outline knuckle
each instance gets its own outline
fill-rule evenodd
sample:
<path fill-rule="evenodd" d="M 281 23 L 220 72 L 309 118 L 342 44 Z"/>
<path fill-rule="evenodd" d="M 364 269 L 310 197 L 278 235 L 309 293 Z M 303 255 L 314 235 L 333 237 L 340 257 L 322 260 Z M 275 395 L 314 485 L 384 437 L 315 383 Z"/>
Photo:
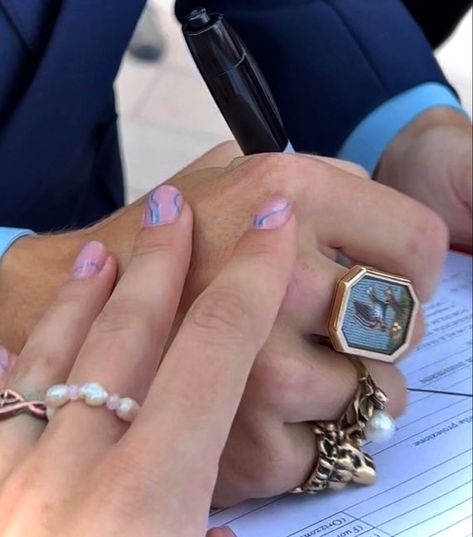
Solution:
<path fill-rule="evenodd" d="M 137 242 L 133 255 L 134 259 L 148 258 L 152 256 L 160 255 L 173 256 L 175 255 L 175 245 L 166 234 L 149 232 L 150 230 L 146 229 L 141 234 L 140 238 Z"/>
<path fill-rule="evenodd" d="M 266 282 L 267 286 L 277 292 L 280 285 L 287 285 L 289 277 L 281 258 L 281 249 L 271 240 L 267 242 L 259 241 L 255 244 L 249 242 L 244 245 L 239 245 L 238 259 L 244 262 L 249 275 L 261 282 Z M 261 294 L 265 289 L 255 285 L 253 289 Z"/>
<path fill-rule="evenodd" d="M 323 163 L 326 168 L 331 167 L 331 172 L 342 176 L 348 174 L 355 176 L 359 178 L 368 179 L 370 178 L 368 171 L 363 167 L 355 162 L 343 160 L 336 158 L 329 157 L 311 156 L 310 158 L 315 162 Z"/>
<path fill-rule="evenodd" d="M 448 247 L 449 232 L 446 224 L 439 216 L 429 209 L 423 208 L 418 213 L 418 221 L 416 226 L 412 226 L 411 234 L 406 244 L 408 255 L 416 255 L 422 258 L 428 266 L 432 267 L 434 271 L 438 270 L 442 263 Z"/>
<path fill-rule="evenodd" d="M 272 351 L 270 356 L 265 349 L 260 352 L 250 375 L 247 391 L 254 398 L 260 401 L 264 401 L 265 405 L 279 413 L 282 409 L 291 409 L 296 407 L 301 393 L 311 393 L 309 390 L 314 388 L 310 384 L 311 375 L 307 375 L 306 369 L 293 362 L 290 355 L 278 354 Z"/>
<path fill-rule="evenodd" d="M 271 243 L 260 241 L 257 243 L 248 243 L 240 247 L 238 254 L 239 258 L 252 261 L 259 265 L 259 264 L 263 264 L 265 268 L 271 269 L 275 255 L 275 248 Z"/>
<path fill-rule="evenodd" d="M 148 325 L 146 311 L 146 307 L 140 303 L 138 299 L 112 298 L 100 315 L 93 328 L 95 335 L 115 336 L 119 334 L 133 334 L 137 336 L 143 335 Z"/>
<path fill-rule="evenodd" d="M 235 140 L 226 140 L 224 141 L 219 143 L 214 147 L 213 151 L 218 152 L 222 152 L 226 153 L 229 152 L 233 152 L 236 154 L 241 154 L 241 150 L 240 150 L 239 146 Z"/>
<path fill-rule="evenodd" d="M 80 322 L 85 315 L 87 310 L 84 298 L 90 299 L 90 295 L 85 294 L 82 289 L 74 286 L 74 288 L 65 289 L 56 302 L 53 303 L 51 307 L 47 309 L 40 321 L 41 325 L 45 326 L 49 326 L 57 321 L 57 319 L 69 318 L 73 318 L 75 322 Z"/>
<path fill-rule="evenodd" d="M 249 335 L 251 313 L 248 305 L 242 296 L 235 289 L 227 287 L 222 287 L 210 290 L 206 293 L 194 304 L 189 313 L 189 319 L 191 323 L 207 335 L 212 334 L 213 336 L 245 338 Z"/>
<path fill-rule="evenodd" d="M 346 161 L 344 161 L 344 168 L 349 174 L 354 175 L 363 179 L 370 179 L 371 177 L 367 170 L 363 167 L 362 166 L 352 162 Z"/>
<path fill-rule="evenodd" d="M 288 172 L 293 170 L 299 166 L 300 158 L 296 155 L 292 155 L 280 153 L 264 154 L 253 157 L 250 161 L 251 175 L 253 179 L 258 181 L 266 189 L 273 190 L 275 184 L 279 186 L 284 181 L 288 174 Z"/>
<path fill-rule="evenodd" d="M 46 326 L 56 323 L 58 319 L 70 319 L 79 324 L 87 320 L 90 314 L 90 305 L 92 297 L 97 301 L 97 287 L 93 281 L 87 280 L 81 281 L 69 281 L 63 285 L 58 294 L 57 298 L 45 312 L 39 323 Z M 101 300 L 105 301 L 105 297 Z"/>
<path fill-rule="evenodd" d="M 17 363 L 15 374 L 20 378 L 34 373 L 37 379 L 45 379 L 57 376 L 58 367 L 64 362 L 64 342 L 74 342 L 79 337 L 85 338 L 93 323 L 96 313 L 92 313 L 90 307 L 86 305 L 84 299 L 90 299 L 91 295 L 86 293 L 81 295 L 76 291 L 80 291 L 78 287 L 66 293 L 47 310 L 30 336 L 22 352 L 22 360 Z M 58 322 L 61 327 L 60 337 L 57 332 Z"/>

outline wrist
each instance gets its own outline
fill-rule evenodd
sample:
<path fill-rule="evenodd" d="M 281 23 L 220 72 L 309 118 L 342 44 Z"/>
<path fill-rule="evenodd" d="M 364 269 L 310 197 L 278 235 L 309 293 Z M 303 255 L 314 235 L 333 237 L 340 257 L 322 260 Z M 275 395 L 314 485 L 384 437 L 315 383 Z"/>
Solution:
<path fill-rule="evenodd" d="M 62 234 L 29 236 L 18 239 L 7 252 L 0 262 L 0 338 L 0 342 L 12 352 L 18 353 L 22 348 L 32 328 L 41 317 L 61 283 L 65 281 L 76 256 L 84 243 L 93 240 L 101 241 L 110 253 L 114 256 L 119 264 L 121 275 L 129 261 L 136 236 L 142 225 L 144 197 L 127 208 L 117 212 L 105 220 L 85 230 Z"/>
<path fill-rule="evenodd" d="M 358 163 L 368 171 L 370 175 L 374 175 L 381 159 L 392 142 L 401 135 L 422 116 L 430 114 L 431 110 L 435 115 L 438 110 L 448 109 L 460 115 L 467 116 L 454 92 L 447 85 L 437 82 L 426 82 L 413 87 L 392 97 L 373 110 L 357 125 L 344 142 L 338 153 L 338 158 Z"/>
<path fill-rule="evenodd" d="M 1 227 L 0 225 L 0 262 L 6 253 L 16 241 L 23 237 L 28 236 L 35 235 L 34 231 L 27 229 L 23 228 Z"/>
<path fill-rule="evenodd" d="M 467 116 L 456 109 L 438 107 L 431 109 L 419 116 L 405 127 L 394 139 L 385 150 L 378 166 L 375 177 L 377 181 L 397 189 L 404 190 L 400 184 L 404 180 L 408 181 L 412 179 L 398 172 L 399 167 L 405 165 L 406 160 L 414 158 L 417 151 L 431 143 L 434 149 L 433 142 L 437 136 L 444 136 L 447 132 L 453 139 L 457 136 L 471 135 L 471 123 Z M 427 175 L 419 178 L 424 183 L 428 182 L 431 176 Z"/>
<path fill-rule="evenodd" d="M 400 140 L 407 144 L 414 139 L 434 129 L 444 128 L 464 130 L 468 131 L 471 127 L 471 123 L 468 117 L 460 111 L 455 109 L 442 107 L 433 108 L 420 115 L 405 127 L 398 135 L 393 142 L 393 146 L 396 140 Z"/>
<path fill-rule="evenodd" d="M 79 232 L 69 234 L 34 236 L 28 236 L 18 239 L 5 254 L 0 263 L 0 302 L 3 306 L 0 310 L 0 340 L 10 351 L 18 353 L 23 346 L 32 328 L 37 322 L 47 306 L 59 285 L 65 280 L 81 240 Z"/>

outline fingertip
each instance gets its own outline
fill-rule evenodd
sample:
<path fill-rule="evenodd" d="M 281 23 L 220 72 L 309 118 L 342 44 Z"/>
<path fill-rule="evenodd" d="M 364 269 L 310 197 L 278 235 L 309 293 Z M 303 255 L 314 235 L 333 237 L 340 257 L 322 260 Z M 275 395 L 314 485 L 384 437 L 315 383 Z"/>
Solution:
<path fill-rule="evenodd" d="M 191 207 L 177 188 L 171 185 L 164 184 L 153 190 L 148 194 L 143 212 L 142 225 L 134 243 L 133 255 L 144 253 L 151 253 L 166 249 L 183 250 L 187 252 L 192 246 L 193 212 Z"/>
<path fill-rule="evenodd" d="M 83 245 L 73 264 L 70 274 L 70 278 L 73 280 L 86 280 L 100 273 L 104 267 L 106 260 L 107 262 L 108 253 L 105 247 L 100 241 L 93 240 Z"/>
<path fill-rule="evenodd" d="M 192 212 L 190 207 L 183 196 L 180 190 L 173 185 L 169 184 L 163 184 L 154 189 L 148 194 L 143 214 L 143 227 L 146 228 L 164 226 L 181 222 L 186 222 L 192 218 Z"/>
<path fill-rule="evenodd" d="M 94 251 L 99 252 L 100 259 L 96 261 L 93 256 L 88 258 L 84 257 L 83 252 L 87 250 L 88 242 L 82 249 L 78 256 L 68 279 L 61 284 L 56 294 L 56 299 L 54 304 L 59 305 L 65 304 L 72 300 L 78 305 L 76 307 L 88 309 L 92 305 L 101 309 L 110 296 L 114 288 L 118 278 L 119 269 L 117 260 L 113 255 L 109 253 L 105 246 L 98 242 L 92 241 L 101 246 Z M 93 250 L 88 249 L 89 253 Z"/>
<path fill-rule="evenodd" d="M 253 217 L 251 221 L 251 226 L 236 244 L 233 257 L 236 262 L 243 260 L 246 265 L 246 269 L 253 275 L 251 279 L 256 285 L 262 278 L 271 289 L 277 289 L 281 286 L 287 287 L 290 276 L 293 272 L 297 256 L 297 248 L 296 219 L 291 203 L 283 197 L 274 197 L 263 203 Z"/>
<path fill-rule="evenodd" d="M 229 527 L 225 526 L 224 527 L 214 528 L 210 530 L 208 532 L 206 537 L 237 537 L 237 536 Z"/>

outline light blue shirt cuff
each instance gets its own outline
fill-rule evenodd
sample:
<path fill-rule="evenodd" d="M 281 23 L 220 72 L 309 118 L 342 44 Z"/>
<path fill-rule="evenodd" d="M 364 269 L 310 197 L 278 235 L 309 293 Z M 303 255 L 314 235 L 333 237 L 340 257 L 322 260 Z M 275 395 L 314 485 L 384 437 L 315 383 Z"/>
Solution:
<path fill-rule="evenodd" d="M 341 159 L 355 162 L 364 167 L 369 173 L 373 174 L 386 148 L 401 130 L 418 116 L 429 109 L 436 107 L 446 107 L 455 109 L 468 116 L 455 94 L 445 85 L 438 83 L 425 83 L 400 94 L 391 99 L 373 111 L 353 130 L 344 143 L 337 156 Z"/>
<path fill-rule="evenodd" d="M 25 236 L 34 235 L 33 231 L 25 229 L 12 228 L 0 227 L 0 261 L 9 248 L 12 246 L 15 241 Z"/>

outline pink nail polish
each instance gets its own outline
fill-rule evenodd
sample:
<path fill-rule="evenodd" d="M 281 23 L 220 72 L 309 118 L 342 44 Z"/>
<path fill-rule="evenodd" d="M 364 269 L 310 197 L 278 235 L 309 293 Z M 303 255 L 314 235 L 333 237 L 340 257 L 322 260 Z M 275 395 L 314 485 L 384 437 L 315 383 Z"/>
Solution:
<path fill-rule="evenodd" d="M 256 229 L 264 229 L 268 230 L 281 228 L 289 219 L 292 213 L 291 205 L 285 198 L 278 197 L 267 201 L 260 209 L 253 220 L 253 227 Z"/>
<path fill-rule="evenodd" d="M 155 189 L 149 193 L 145 212 L 144 223 L 145 227 L 151 227 L 169 224 L 175 222 L 178 218 L 182 211 L 183 205 L 183 199 L 181 194 L 175 187 L 168 185 L 164 185 Z"/>
<path fill-rule="evenodd" d="M 108 255 L 104 246 L 99 241 L 93 241 L 88 243 L 84 246 L 76 259 L 71 272 L 71 278 L 78 280 L 89 278 L 99 273 L 105 264 Z"/>
<path fill-rule="evenodd" d="M 4 347 L 0 346 L 0 387 L 2 387 L 4 382 L 5 382 L 10 370 L 10 364 L 9 353 Z"/>

